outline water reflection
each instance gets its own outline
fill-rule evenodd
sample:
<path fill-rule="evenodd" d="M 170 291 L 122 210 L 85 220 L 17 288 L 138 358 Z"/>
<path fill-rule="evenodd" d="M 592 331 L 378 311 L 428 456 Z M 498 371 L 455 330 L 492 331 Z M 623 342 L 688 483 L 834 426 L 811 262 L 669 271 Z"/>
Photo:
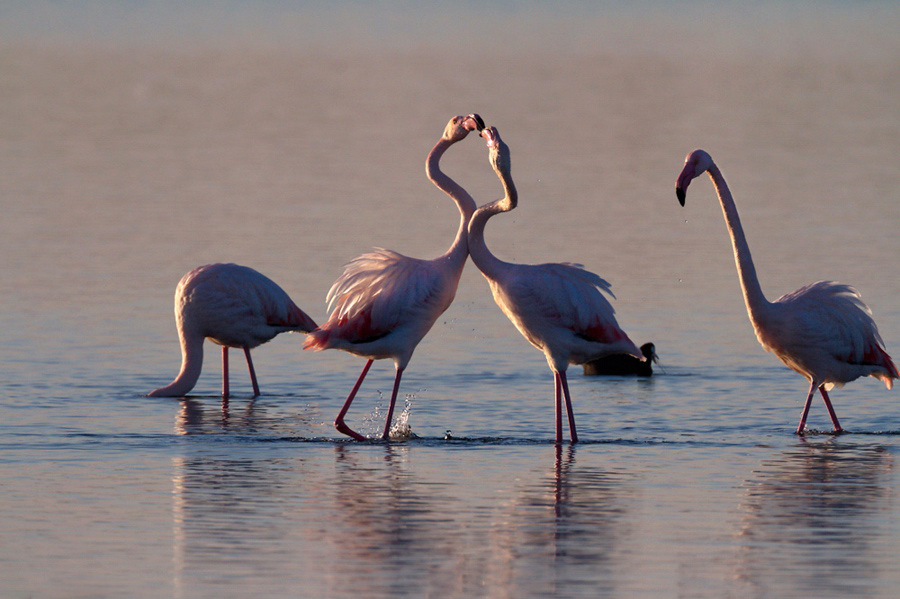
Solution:
<path fill-rule="evenodd" d="M 605 596 L 616 589 L 616 563 L 621 550 L 620 541 L 628 534 L 627 513 L 633 490 L 629 475 L 576 465 L 576 446 L 557 446 L 554 467 L 520 489 L 510 503 L 500 513 L 491 535 L 492 555 L 495 561 L 491 577 L 498 597 L 537 596 L 582 596 L 589 591 L 592 596 Z"/>
<path fill-rule="evenodd" d="M 184 455 L 172 459 L 174 596 L 189 596 L 200 587 L 226 593 L 235 579 L 265 594 L 287 594 L 300 587 L 310 594 L 329 597 L 526 596 L 582 596 L 586 589 L 601 596 L 615 589 L 621 540 L 628 534 L 627 513 L 634 492 L 631 476 L 576 464 L 576 446 L 539 448 L 438 448 L 417 444 L 332 444 L 260 443 L 223 436 L 224 450 L 199 440 L 185 444 Z M 185 399 L 175 429 L 183 434 L 224 428 L 220 412 Z M 254 423 L 251 411 L 241 417 Z"/>
<path fill-rule="evenodd" d="M 252 581 L 262 589 L 288 591 L 296 583 L 283 566 L 295 559 L 292 545 L 293 531 L 283 525 L 283 512 L 294 492 L 283 482 L 297 477 L 295 460 L 195 455 L 173 458 L 173 532 L 174 592 L 176 597 L 191 596 L 191 586 L 200 585 L 227 589 L 230 580 Z"/>
<path fill-rule="evenodd" d="M 333 507 L 325 516 L 333 519 L 328 524 L 328 542 L 340 547 L 341 560 L 327 566 L 359 596 L 410 596 L 410 590 L 415 589 L 413 596 L 457 596 L 466 579 L 459 568 L 466 555 L 466 531 L 459 514 L 468 508 L 455 494 L 450 481 L 435 479 L 423 480 L 411 466 L 415 458 L 411 447 L 389 444 L 382 447 L 364 449 L 351 445 L 339 444 L 334 449 L 334 485 L 329 491 Z"/>
<path fill-rule="evenodd" d="M 802 440 L 799 445 L 785 452 L 780 459 L 765 462 L 748 483 L 742 510 L 744 514 L 740 532 L 740 544 L 737 579 L 747 584 L 753 595 L 763 597 L 808 596 L 817 589 L 826 589 L 829 595 L 852 597 L 882 596 L 877 586 L 883 561 L 872 544 L 891 516 L 889 491 L 894 461 L 889 451 L 880 446 L 849 444 L 840 439 L 830 438 L 826 440 Z"/>
<path fill-rule="evenodd" d="M 237 434 L 262 434 L 272 438 L 296 437 L 311 438 L 314 429 L 322 428 L 321 416 L 316 409 L 306 405 L 298 405 L 291 400 L 286 401 L 284 411 L 279 410 L 278 400 L 223 400 L 207 404 L 196 398 L 185 397 L 178 400 L 181 405 L 176 417 L 174 430 L 177 435 L 218 434 L 222 433 Z"/>
<path fill-rule="evenodd" d="M 575 447 L 556 447 L 552 469 L 533 466 L 534 459 L 525 459 L 511 489 L 487 476 L 463 481 L 420 479 L 409 464 L 417 459 L 416 447 L 387 445 L 381 463 L 376 464 L 356 446 L 336 446 L 335 521 L 330 541 L 341 546 L 343 560 L 337 565 L 339 577 L 353 582 L 353 590 L 367 596 L 407 596 L 409 589 L 418 589 L 425 596 L 469 596 L 486 593 L 492 597 L 553 596 L 581 596 L 586 589 L 602 594 L 614 589 L 618 542 L 627 534 L 626 515 L 631 491 L 625 476 L 592 468 L 576 468 Z M 466 457 L 477 459 L 485 457 L 472 450 Z"/>

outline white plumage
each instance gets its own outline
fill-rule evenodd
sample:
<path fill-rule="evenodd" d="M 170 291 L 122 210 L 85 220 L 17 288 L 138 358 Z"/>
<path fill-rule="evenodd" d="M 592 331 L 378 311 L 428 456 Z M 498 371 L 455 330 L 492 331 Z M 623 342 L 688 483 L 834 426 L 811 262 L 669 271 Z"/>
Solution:
<path fill-rule="evenodd" d="M 686 190 L 691 181 L 705 172 L 709 173 L 718 194 L 734 249 L 735 260 L 749 316 L 759 341 L 766 350 L 775 354 L 790 368 L 806 377 L 811 383 L 797 432 L 803 433 L 813 393 L 819 389 L 837 433 L 843 431 L 826 391 L 864 376 L 879 378 L 889 390 L 894 378 L 898 378 L 898 370 L 885 350 L 871 311 L 854 287 L 830 281 L 820 281 L 791 292 L 772 302 L 766 300 L 759 283 L 749 249 L 731 193 L 720 171 L 707 152 L 697 149 L 687 156 L 684 167 L 676 182 L 676 191 L 679 201 L 684 205 Z"/>
<path fill-rule="evenodd" d="M 389 436 L 395 403 L 401 377 L 417 345 L 452 302 L 468 253 L 466 227 L 475 208 L 474 200 L 465 190 L 439 169 L 440 158 L 451 145 L 465 138 L 470 131 L 483 128 L 483 122 L 477 114 L 452 118 L 426 160 L 426 171 L 431 181 L 455 201 L 460 212 L 460 225 L 455 240 L 446 253 L 434 260 L 411 258 L 389 250 L 378 248 L 349 262 L 331 288 L 326 298 L 331 314 L 328 321 L 308 336 L 303 349 L 321 350 L 337 348 L 369 359 L 335 420 L 337 430 L 359 441 L 366 438 L 346 425 L 344 418 L 374 359 L 390 358 L 395 361 L 396 374 L 382 439 Z"/>
<path fill-rule="evenodd" d="M 496 214 L 514 209 L 517 204 L 517 193 L 512 179 L 509 148 L 501 139 L 496 128 L 490 127 L 481 132 L 488 145 L 490 162 L 506 192 L 504 198 L 483 206 L 476 211 L 469 225 L 469 248 L 471 257 L 489 283 L 495 302 L 529 342 L 544 353 L 555 379 L 556 421 L 556 441 L 562 442 L 561 395 L 565 397 L 572 443 L 578 440 L 566 376 L 568 364 L 580 364 L 606 355 L 626 353 L 642 359 L 640 351 L 621 329 L 614 316 L 614 310 L 604 294 L 612 295 L 609 283 L 580 265 L 569 263 L 551 263 L 535 265 L 512 264 L 499 260 L 488 249 L 484 240 L 484 227 L 489 218 Z"/>
<path fill-rule="evenodd" d="M 228 347 L 243 348 L 247 361 L 255 396 L 259 395 L 259 389 L 249 350 L 270 340 L 280 333 L 293 331 L 308 332 L 316 327 L 315 322 L 294 304 L 286 292 L 270 279 L 252 268 L 234 264 L 212 264 L 195 268 L 183 276 L 176 288 L 174 306 L 175 318 L 182 351 L 182 365 L 180 373 L 172 383 L 149 393 L 149 396 L 175 397 L 185 395 L 195 386 L 201 372 L 203 355 L 203 341 L 207 338 L 222 346 L 223 366 L 223 397 L 228 398 Z"/>

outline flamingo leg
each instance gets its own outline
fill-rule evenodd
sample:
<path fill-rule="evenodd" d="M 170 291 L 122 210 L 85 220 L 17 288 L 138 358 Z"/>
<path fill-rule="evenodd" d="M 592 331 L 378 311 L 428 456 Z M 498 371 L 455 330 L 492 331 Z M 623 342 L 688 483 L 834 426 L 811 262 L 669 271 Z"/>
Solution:
<path fill-rule="evenodd" d="M 349 428 L 344 422 L 344 418 L 368 371 L 374 360 L 369 359 L 363 369 L 356 383 L 341 409 L 334 422 L 336 429 L 340 432 L 360 441 L 366 440 L 365 437 Z"/>
<path fill-rule="evenodd" d="M 571 440 L 572 444 L 578 441 L 573 410 L 567 380 L 566 371 L 558 372 L 559 381 L 560 380 L 565 399 L 567 413 Z"/>
<path fill-rule="evenodd" d="M 391 427 L 395 405 L 401 378 L 404 369 L 398 367 L 396 374 L 395 380 L 393 388 L 384 431 L 382 435 L 382 439 L 388 440 Z"/>
<path fill-rule="evenodd" d="M 251 380 L 254 394 L 253 397 L 258 397 L 260 393 L 255 371 L 251 357 L 249 348 L 245 346 L 243 349 L 247 362 Z"/>
<path fill-rule="evenodd" d="M 834 426 L 836 433 L 840 433 L 844 431 L 838 420 L 835 412 L 833 408 L 829 397 L 823 385 L 818 388 L 822 396 L 829 414 Z"/>
<path fill-rule="evenodd" d="M 555 415 L 556 437 L 556 444 L 562 443 L 562 421 L 561 417 L 562 401 L 561 382 L 559 373 L 554 371 L 555 395 Z"/>
<path fill-rule="evenodd" d="M 798 427 L 795 434 L 802 435 L 805 428 L 807 418 L 811 403 L 812 398 L 817 387 L 816 383 L 812 382 L 805 404 Z"/>
<path fill-rule="evenodd" d="M 223 345 L 222 348 L 222 358 L 223 386 L 222 397 L 227 400 L 229 397 L 229 377 L 228 354 L 228 347 Z"/>

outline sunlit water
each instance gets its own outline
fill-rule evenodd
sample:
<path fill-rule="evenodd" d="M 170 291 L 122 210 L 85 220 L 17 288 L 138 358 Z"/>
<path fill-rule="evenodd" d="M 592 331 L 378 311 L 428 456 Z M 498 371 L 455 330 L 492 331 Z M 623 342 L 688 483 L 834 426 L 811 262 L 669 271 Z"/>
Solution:
<path fill-rule="evenodd" d="M 811 436 L 793 436 L 808 384 L 760 349 L 747 322 L 722 218 L 710 183 L 698 179 L 682 209 L 672 191 L 685 154 L 697 146 L 711 151 L 732 187 L 769 298 L 826 277 L 857 285 L 875 314 L 889 351 L 900 355 L 900 284 L 896 275 L 900 137 L 900 15 L 892 4 L 769 6 L 763 10 L 641 4 L 634 8 L 450 5 L 428 12 L 397 3 L 385 15 L 347 3 L 328 8 L 265 1 L 254 8 L 96 8 L 14 3 L 0 26 L 0 251 L 4 260 L 0 320 L 0 594 L 4 597 L 895 597 L 900 547 L 900 403 L 873 378 L 832 393 L 847 434 L 835 437 L 819 399 L 810 414 Z M 374 245 L 429 258 L 445 251 L 457 227 L 456 209 L 423 175 L 423 160 L 452 115 L 476 110 L 511 146 L 520 205 L 487 225 L 490 248 L 508 261 L 579 261 L 614 284 L 619 321 L 637 343 L 654 340 L 664 369 L 651 379 L 596 378 L 569 371 L 580 437 L 577 446 L 553 444 L 552 378 L 544 360 L 498 312 L 478 271 L 468 264 L 455 302 L 421 344 L 402 380 L 399 441 L 358 443 L 339 437 L 330 424 L 364 362 L 341 352 L 302 353 L 300 335 L 284 335 L 253 352 L 263 394 L 253 402 L 239 353 L 232 353 L 232 401 L 221 405 L 219 349 L 208 344 L 204 373 L 189 399 L 147 399 L 143 394 L 172 380 L 180 362 L 171 311 L 174 284 L 190 267 L 222 260 L 250 265 L 275 279 L 318 321 L 325 320 L 324 296 L 343 263 Z M 472 136 L 449 151 L 442 166 L 482 203 L 500 196 L 481 140 Z M 393 380 L 391 363 L 374 365 L 347 419 L 356 429 L 377 437 Z"/>

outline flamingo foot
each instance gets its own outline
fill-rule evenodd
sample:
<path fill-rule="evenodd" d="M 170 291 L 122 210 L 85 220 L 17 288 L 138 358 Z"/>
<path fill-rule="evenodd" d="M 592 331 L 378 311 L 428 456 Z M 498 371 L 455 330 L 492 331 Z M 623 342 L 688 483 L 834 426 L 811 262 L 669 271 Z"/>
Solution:
<path fill-rule="evenodd" d="M 341 419 L 334 422 L 335 427 L 339 432 L 348 436 L 358 441 L 365 441 L 368 439 L 366 437 L 354 431 Z"/>

